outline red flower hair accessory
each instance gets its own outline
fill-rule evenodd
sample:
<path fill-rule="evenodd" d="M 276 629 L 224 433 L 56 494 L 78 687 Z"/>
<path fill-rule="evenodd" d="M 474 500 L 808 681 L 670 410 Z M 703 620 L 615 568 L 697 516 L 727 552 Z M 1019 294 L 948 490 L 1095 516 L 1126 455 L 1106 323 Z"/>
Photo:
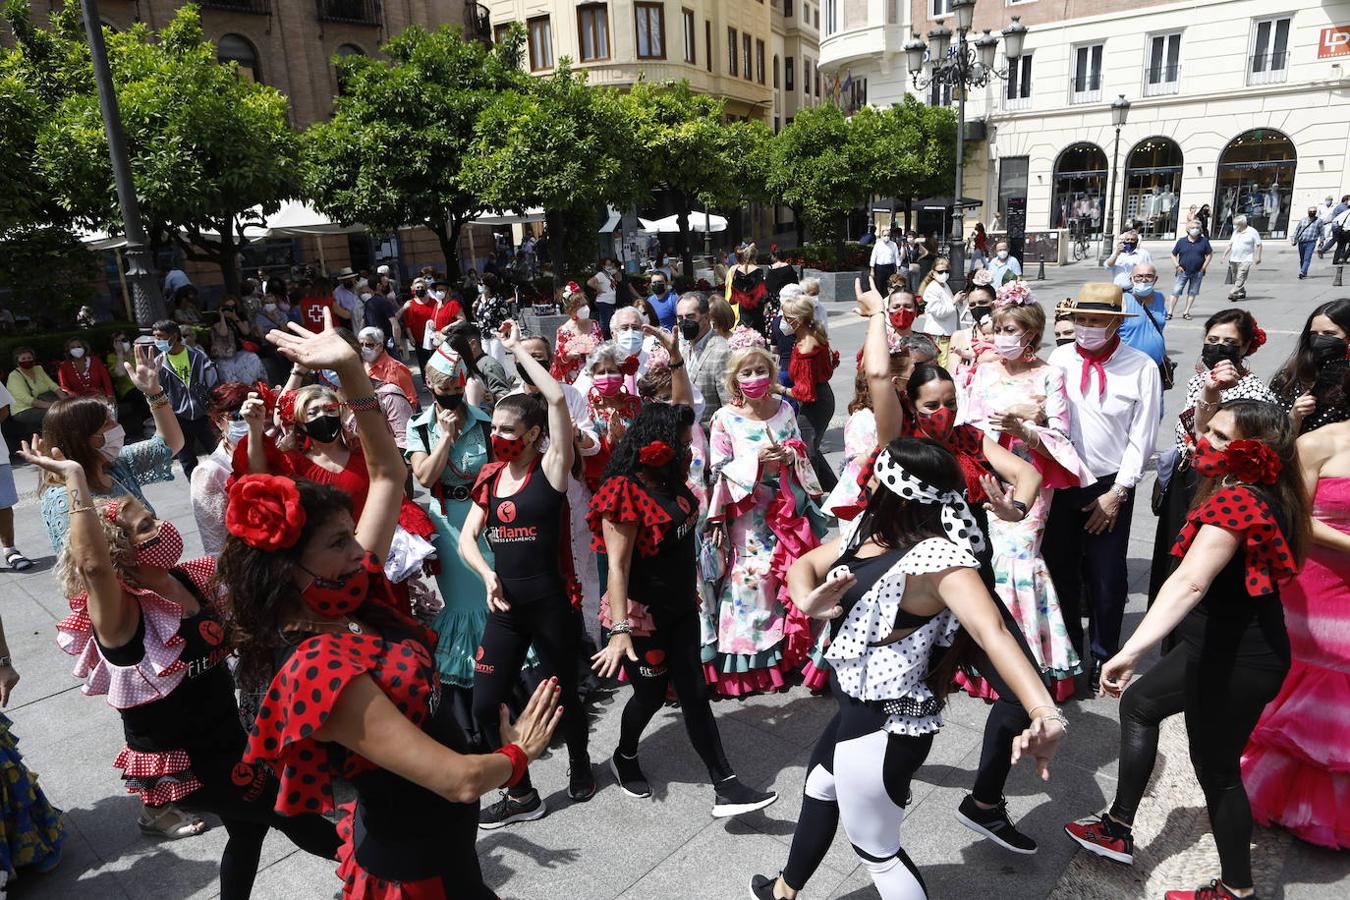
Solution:
<path fill-rule="evenodd" d="M 655 440 L 640 448 L 638 454 L 639 460 L 642 464 L 658 468 L 662 467 L 668 464 L 674 459 L 675 453 L 674 449 L 664 442 L 659 440 Z"/>
<path fill-rule="evenodd" d="M 1267 342 L 1267 332 L 1253 321 L 1253 338 L 1250 344 L 1246 355 L 1250 356 L 1254 353 Z"/>
<path fill-rule="evenodd" d="M 276 410 L 281 426 L 288 428 L 294 427 L 295 422 L 295 404 L 297 391 L 293 390 L 283 391 L 277 398 Z"/>
<path fill-rule="evenodd" d="M 264 402 L 266 411 L 270 414 L 274 412 L 277 406 L 278 398 L 277 392 L 263 381 L 257 381 L 255 389 L 259 396 Z"/>
<path fill-rule="evenodd" d="M 299 492 L 293 480 L 287 477 L 262 474 L 251 474 L 242 477 L 230 487 L 225 519 L 227 530 L 246 544 L 257 549 L 269 552 L 296 545 L 308 516 L 301 504 Z"/>
<path fill-rule="evenodd" d="M 564 299 L 568 299 L 582 292 L 580 285 L 574 281 L 569 281 L 564 287 L 562 291 L 562 295 Z"/>
<path fill-rule="evenodd" d="M 1207 438 L 1202 437 L 1196 444 L 1195 467 L 1199 474 L 1211 478 L 1227 475 L 1241 482 L 1249 484 L 1273 484 L 1283 468 L 1283 463 L 1273 449 L 1260 441 L 1245 439 L 1231 441 L 1223 450 L 1216 449 Z"/>

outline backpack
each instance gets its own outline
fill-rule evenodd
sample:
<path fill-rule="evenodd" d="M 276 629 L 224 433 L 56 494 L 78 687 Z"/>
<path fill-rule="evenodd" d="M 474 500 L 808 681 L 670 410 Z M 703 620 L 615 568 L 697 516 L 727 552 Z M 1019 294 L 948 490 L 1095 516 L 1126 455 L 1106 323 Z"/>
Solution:
<path fill-rule="evenodd" d="M 1347 220 L 1350 220 L 1350 209 L 1347 209 L 1333 219 L 1331 225 L 1331 233 L 1333 237 L 1340 237 L 1346 230 Z"/>

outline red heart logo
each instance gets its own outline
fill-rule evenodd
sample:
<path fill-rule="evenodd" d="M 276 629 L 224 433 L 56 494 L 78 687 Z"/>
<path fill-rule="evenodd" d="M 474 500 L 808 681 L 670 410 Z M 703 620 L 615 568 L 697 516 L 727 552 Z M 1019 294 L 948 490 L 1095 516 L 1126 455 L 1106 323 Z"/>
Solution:
<path fill-rule="evenodd" d="M 512 501 L 507 500 L 500 503 L 497 509 L 497 514 L 500 521 L 504 523 L 508 524 L 514 521 L 516 517 L 516 507 Z"/>
<path fill-rule="evenodd" d="M 254 781 L 255 773 L 253 767 L 243 762 L 239 762 L 234 765 L 231 771 L 231 780 L 237 786 L 242 787 L 250 784 Z"/>
<path fill-rule="evenodd" d="M 644 656 L 647 662 L 653 666 L 659 666 L 664 662 L 665 656 L 665 651 L 658 649 L 653 649 L 646 652 Z"/>
<path fill-rule="evenodd" d="M 224 638 L 224 632 L 222 626 L 217 622 L 209 620 L 200 623 L 199 628 L 199 632 L 201 636 L 206 642 L 212 646 L 216 646 L 220 644 Z"/>
<path fill-rule="evenodd" d="M 481 660 L 485 653 L 484 649 L 481 645 L 477 650 L 475 656 L 475 660 Z"/>
<path fill-rule="evenodd" d="M 687 515 L 691 509 L 691 505 L 685 497 L 679 495 L 676 499 L 677 506 Z"/>

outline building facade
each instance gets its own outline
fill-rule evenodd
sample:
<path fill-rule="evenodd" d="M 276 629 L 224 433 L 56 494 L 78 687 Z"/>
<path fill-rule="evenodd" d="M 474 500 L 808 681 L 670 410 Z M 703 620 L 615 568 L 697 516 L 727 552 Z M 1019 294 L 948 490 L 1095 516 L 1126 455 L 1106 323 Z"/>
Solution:
<path fill-rule="evenodd" d="M 1350 1 L 1192 0 L 1185 2 L 1098 0 L 977 0 L 971 40 L 987 29 L 996 35 L 1016 16 L 1029 28 L 1022 57 L 1009 63 L 999 48 L 998 65 L 1008 76 L 969 93 L 966 119 L 986 123 L 982 140 L 966 140 L 966 193 L 985 202 L 977 218 L 1036 231 L 1080 226 L 1099 234 L 1109 218 L 1113 231 L 1137 223 L 1149 239 L 1170 239 L 1181 232 L 1191 208 L 1210 207 L 1210 234 L 1228 238 L 1233 216 L 1243 213 L 1262 234 L 1279 239 L 1306 207 L 1347 191 L 1346 163 L 1350 142 L 1350 105 L 1346 68 L 1350 61 Z M 931 103 L 951 102 L 944 92 L 913 89 L 905 63 L 903 43 L 941 25 L 954 27 L 949 0 L 836 0 L 825 4 L 820 63 L 828 78 L 866 79 L 871 103 L 884 106 L 911 92 Z M 1117 148 L 1110 106 L 1121 94 L 1131 103 Z M 1114 219 L 1107 211 L 1115 173 Z"/>

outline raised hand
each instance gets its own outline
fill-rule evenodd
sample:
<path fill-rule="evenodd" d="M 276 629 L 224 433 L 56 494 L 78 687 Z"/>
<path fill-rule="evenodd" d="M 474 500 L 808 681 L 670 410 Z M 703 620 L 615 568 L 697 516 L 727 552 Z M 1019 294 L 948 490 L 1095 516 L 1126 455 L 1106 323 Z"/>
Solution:
<path fill-rule="evenodd" d="M 530 762 L 538 759 L 547 748 L 563 714 L 563 708 L 559 706 L 560 690 L 555 677 L 539 683 L 525 709 L 513 724 L 510 720 L 509 711 L 505 703 L 500 706 L 500 733 L 504 744 L 513 742 L 522 748 Z"/>
<path fill-rule="evenodd" d="M 266 405 L 257 392 L 250 392 L 240 408 L 240 418 L 247 423 L 251 432 L 260 432 L 264 429 L 266 414 Z"/>
<path fill-rule="evenodd" d="M 862 275 L 855 280 L 855 306 L 854 313 L 861 317 L 866 318 L 883 311 L 885 307 L 885 301 L 874 287 L 864 291 L 862 287 Z"/>
<path fill-rule="evenodd" d="M 1214 390 L 1225 390 L 1233 387 L 1240 381 L 1240 376 L 1236 366 L 1231 360 L 1224 359 L 1220 361 L 1207 373 L 1205 387 Z"/>
<path fill-rule="evenodd" d="M 48 448 L 41 436 L 35 435 L 31 442 L 23 441 L 19 453 L 24 460 L 48 472 L 61 477 L 63 481 L 74 475 L 85 473 L 82 465 L 77 461 L 67 458 L 59 448 L 54 447 Z"/>
<path fill-rule="evenodd" d="M 324 327 L 320 332 L 313 332 L 296 323 L 288 323 L 289 333 L 276 328 L 267 334 L 267 340 L 274 344 L 285 358 L 309 370 L 331 369 L 336 370 L 354 364 L 360 366 L 359 354 L 340 335 L 335 328 L 331 311 L 326 308 L 322 310 Z"/>
<path fill-rule="evenodd" d="M 1016 522 L 1024 518 L 1024 513 L 1017 507 L 1013 505 L 1014 493 L 1012 486 L 1005 487 L 997 480 L 988 474 L 980 476 L 980 484 L 988 498 L 984 506 L 986 510 L 992 512 L 999 518 L 1005 521 Z"/>
<path fill-rule="evenodd" d="M 506 319 L 498 329 L 498 336 L 503 348 L 514 356 L 520 343 L 519 327 L 515 321 Z"/>
<path fill-rule="evenodd" d="M 831 620 L 843 614 L 842 597 L 857 581 L 857 577 L 850 572 L 833 577 L 827 577 L 825 582 L 811 591 L 804 601 L 801 608 L 812 618 L 824 620 Z"/>
<path fill-rule="evenodd" d="M 673 361 L 679 360 L 680 356 L 675 335 L 658 326 L 648 325 L 643 325 L 641 330 L 646 335 L 654 337 L 661 347 L 667 351 Z"/>
<path fill-rule="evenodd" d="M 147 396 L 152 396 L 162 391 L 159 378 L 160 358 L 153 344 L 133 344 L 133 361 L 124 361 L 122 365 L 127 375 L 136 387 Z"/>

